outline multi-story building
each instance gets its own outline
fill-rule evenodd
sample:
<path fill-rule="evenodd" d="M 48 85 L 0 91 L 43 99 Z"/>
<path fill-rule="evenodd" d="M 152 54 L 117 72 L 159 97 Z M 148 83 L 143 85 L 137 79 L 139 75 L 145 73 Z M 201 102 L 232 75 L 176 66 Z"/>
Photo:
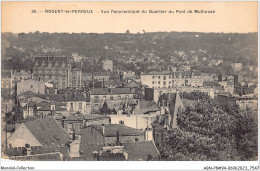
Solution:
<path fill-rule="evenodd" d="M 68 87 L 81 87 L 82 67 L 81 63 L 74 63 L 73 59 L 66 56 L 35 56 L 34 58 L 33 79 L 38 80 L 46 81 L 50 81 L 50 80 L 54 82 L 55 88 L 60 89 Z"/>
<path fill-rule="evenodd" d="M 68 63 L 68 58 L 65 56 L 58 56 L 60 57 L 54 56 L 37 56 L 35 57 L 34 58 L 33 78 L 33 79 L 37 80 L 48 81 L 50 80 L 54 82 L 56 88 L 60 89 L 63 88 L 68 87 L 68 73 L 70 69 L 71 71 L 71 67 Z"/>
<path fill-rule="evenodd" d="M 195 75 L 194 73 L 184 74 L 180 72 L 173 73 L 173 74 L 165 72 L 166 73 L 157 73 L 141 74 L 141 80 L 142 84 L 146 85 L 150 88 L 156 88 L 154 89 L 161 88 L 166 88 L 181 87 L 185 86 L 190 87 L 202 87 L 203 85 L 203 80 L 200 75 Z"/>
<path fill-rule="evenodd" d="M 192 72 L 193 73 L 186 74 L 178 73 L 174 73 L 172 78 L 172 82 L 174 87 L 180 87 L 184 86 L 193 87 L 202 87 L 203 85 L 203 79 L 200 75 L 196 75 Z"/>
<path fill-rule="evenodd" d="M 110 75 L 109 73 L 101 72 L 94 72 L 96 73 L 91 74 L 93 73 L 82 73 L 82 81 L 92 81 L 92 79 L 95 80 L 102 81 L 106 81 L 110 80 Z"/>
<path fill-rule="evenodd" d="M 148 86 L 150 88 L 168 88 L 173 87 L 172 80 L 172 74 L 169 72 L 162 72 L 158 73 L 147 73 L 141 74 L 141 83 L 144 85 Z"/>
<path fill-rule="evenodd" d="M 68 86 L 71 87 L 81 87 L 82 85 L 82 63 L 73 63 L 75 64 L 71 65 L 71 69 L 69 65 L 68 76 Z"/>

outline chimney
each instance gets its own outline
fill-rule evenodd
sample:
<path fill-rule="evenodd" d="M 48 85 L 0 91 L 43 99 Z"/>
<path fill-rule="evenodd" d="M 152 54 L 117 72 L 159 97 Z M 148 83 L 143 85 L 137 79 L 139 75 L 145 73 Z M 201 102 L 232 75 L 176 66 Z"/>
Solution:
<path fill-rule="evenodd" d="M 63 116 L 62 121 L 62 127 L 66 130 L 65 126 L 66 118 L 67 117 Z"/>
<path fill-rule="evenodd" d="M 73 142 L 75 139 L 76 141 L 76 135 L 75 130 L 73 130 L 72 137 Z"/>
<path fill-rule="evenodd" d="M 120 138 L 119 131 L 117 131 L 117 138 L 116 143 L 118 146 L 120 142 Z"/>
<path fill-rule="evenodd" d="M 80 152 L 79 154 L 80 148 L 80 141 L 76 140 L 72 140 L 74 141 L 69 145 L 69 155 L 71 158 L 76 157 L 80 157 Z"/>
<path fill-rule="evenodd" d="M 102 129 L 103 139 L 103 144 L 105 144 L 105 127 L 106 126 L 102 125 Z"/>

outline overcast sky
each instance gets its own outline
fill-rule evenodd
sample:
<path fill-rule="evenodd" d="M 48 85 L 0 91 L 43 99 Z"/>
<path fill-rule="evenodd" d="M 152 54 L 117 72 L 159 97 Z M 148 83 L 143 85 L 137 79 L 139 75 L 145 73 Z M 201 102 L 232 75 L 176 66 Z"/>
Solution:
<path fill-rule="evenodd" d="M 38 31 L 43 32 L 73 32 L 100 33 L 109 32 L 122 33 L 129 29 L 131 33 L 143 32 L 144 29 L 147 32 L 168 31 L 213 32 L 237 32 L 241 33 L 254 32 L 258 31 L 257 25 L 258 25 L 257 2 L 2 2 L 2 32 L 12 32 L 16 33 L 25 32 L 25 33 Z M 148 10 L 148 13 L 144 14 L 102 14 L 100 10 Z M 53 14 L 45 13 L 44 10 L 93 10 L 94 13 L 88 14 L 68 14 L 64 13 L 60 14 L 57 13 Z M 175 13 L 159 14 L 149 13 L 149 10 L 164 10 L 168 11 L 185 10 L 185 14 Z M 206 11 L 213 10 L 216 12 L 212 14 L 201 14 L 187 13 L 190 10 L 208 10 Z M 39 13 L 31 13 L 32 10 L 37 10 Z M 42 13 L 38 11 L 43 11 Z"/>

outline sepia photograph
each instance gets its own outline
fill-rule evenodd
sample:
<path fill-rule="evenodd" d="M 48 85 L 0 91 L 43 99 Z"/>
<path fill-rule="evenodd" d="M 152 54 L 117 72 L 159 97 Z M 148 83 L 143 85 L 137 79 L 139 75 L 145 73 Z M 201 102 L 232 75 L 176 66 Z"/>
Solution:
<path fill-rule="evenodd" d="M 251 165 L 228 164 L 216 164 L 212 166 L 208 163 L 197 168 L 207 170 L 259 170 L 258 155 L 258 1 L 217 1 L 203 2 L 167 1 L 157 2 L 153 1 L 133 2 L 85 2 L 51 1 L 45 2 L 1 1 L 1 162 L 1 170 L 31 170 L 42 169 L 49 166 L 32 166 L 36 161 L 61 161 L 61 165 L 67 164 L 67 169 L 77 169 L 81 166 L 70 166 L 69 162 L 78 161 L 124 161 L 126 170 L 130 161 L 156 163 L 160 169 L 160 161 L 168 161 L 170 166 L 161 167 L 174 170 L 174 162 L 186 161 L 187 164 L 177 167 L 193 169 L 189 162 L 216 161 L 252 161 Z M 30 163 L 13 166 L 13 161 L 30 161 Z M 92 169 L 83 163 L 82 169 Z"/>

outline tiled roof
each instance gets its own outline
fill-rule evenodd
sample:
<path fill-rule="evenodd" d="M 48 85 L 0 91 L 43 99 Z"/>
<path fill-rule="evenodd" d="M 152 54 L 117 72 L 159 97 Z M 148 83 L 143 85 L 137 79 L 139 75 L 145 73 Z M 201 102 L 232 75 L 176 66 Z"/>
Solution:
<path fill-rule="evenodd" d="M 96 89 L 91 89 L 90 92 L 91 95 L 107 95 L 112 94 L 110 95 L 115 94 L 134 94 L 134 92 L 129 88 L 110 88 L 112 89 L 106 88 L 94 88 Z"/>
<path fill-rule="evenodd" d="M 86 99 L 83 94 L 68 94 L 67 97 L 67 101 L 86 101 Z"/>
<path fill-rule="evenodd" d="M 149 155 L 154 158 L 159 156 L 160 155 L 155 145 L 152 141 L 148 141 L 144 142 L 139 142 L 125 143 L 121 144 L 123 145 L 125 150 L 127 150 L 128 154 L 128 161 L 137 161 L 141 160 L 146 161 Z"/>
<path fill-rule="evenodd" d="M 111 88 L 111 94 L 134 94 L 134 92 L 129 88 Z"/>
<path fill-rule="evenodd" d="M 93 144 L 89 145 L 89 144 L 87 145 L 81 145 L 80 148 L 80 158 L 76 159 L 78 158 L 71 159 L 73 160 L 77 160 L 92 161 L 94 160 L 93 154 L 91 154 L 95 151 L 100 152 L 101 148 L 102 150 L 102 146 L 101 144 L 97 145 L 98 144 Z"/>
<path fill-rule="evenodd" d="M 52 110 L 51 107 L 51 103 L 49 103 L 44 106 L 36 110 L 41 111 L 51 111 Z"/>
<path fill-rule="evenodd" d="M 139 87 L 140 88 L 144 86 L 142 84 L 135 81 L 136 80 L 131 80 L 131 81 L 125 84 L 124 87 Z"/>
<path fill-rule="evenodd" d="M 32 121 L 29 121 L 24 123 L 26 126 L 35 137 L 43 146 L 46 145 L 59 145 L 67 143 L 70 139 L 69 135 L 66 132 L 55 120 L 53 117 L 49 117 L 51 118 L 46 118 L 36 119 Z"/>
<path fill-rule="evenodd" d="M 89 100 L 89 96 L 88 98 L 85 98 L 83 94 L 50 94 L 46 95 L 38 95 L 38 96 L 47 100 L 48 100 L 48 99 L 53 101 L 55 102 L 59 102 L 74 101 L 87 101 Z"/>
<path fill-rule="evenodd" d="M 128 161 L 141 161 L 139 160 L 145 161 L 149 158 L 147 157 L 150 156 L 154 158 L 158 157 L 160 155 L 156 147 L 152 141 L 149 141 L 145 142 L 136 142 L 126 143 L 122 143 L 123 148 L 128 152 Z M 103 144 L 81 144 L 80 149 L 80 158 L 74 158 L 70 160 L 80 160 L 91 161 L 95 160 L 93 156 L 93 152 L 95 151 L 98 152 L 102 151 Z"/>
<path fill-rule="evenodd" d="M 104 84 L 107 86 L 111 85 L 115 85 L 118 86 L 123 85 L 123 83 L 125 82 L 121 81 L 107 80 L 109 81 L 105 81 Z"/>
<path fill-rule="evenodd" d="M 98 115 L 92 114 L 94 115 L 85 115 L 84 118 L 86 120 L 93 120 L 107 118 L 108 119 L 111 117 L 102 115 Z"/>
<path fill-rule="evenodd" d="M 156 72 L 144 73 L 140 75 L 171 75 L 171 73 L 169 72 L 164 71 L 166 72 Z"/>
<path fill-rule="evenodd" d="M 117 131 L 119 131 L 119 135 L 122 136 L 140 135 L 144 134 L 144 131 L 137 129 L 128 127 L 123 125 L 117 124 L 107 124 L 109 125 L 104 125 L 105 129 L 105 137 L 116 137 L 117 135 Z M 93 125 L 98 131 L 102 132 L 102 130 L 103 130 L 101 125 Z"/>
<path fill-rule="evenodd" d="M 91 89 L 90 92 L 91 95 L 109 95 L 110 94 L 109 89 L 105 88 L 93 88 L 95 89 Z"/>

